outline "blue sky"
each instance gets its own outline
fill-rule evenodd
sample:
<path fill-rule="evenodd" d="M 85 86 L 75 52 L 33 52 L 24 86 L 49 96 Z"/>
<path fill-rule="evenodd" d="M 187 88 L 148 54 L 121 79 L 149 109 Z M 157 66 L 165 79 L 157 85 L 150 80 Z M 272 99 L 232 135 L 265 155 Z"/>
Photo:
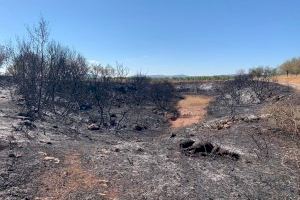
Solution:
<path fill-rule="evenodd" d="M 51 24 L 51 37 L 56 40 L 77 50 L 90 60 L 95 60 L 105 64 L 109 63 L 113 64 L 117 61 L 128 67 L 132 73 L 141 72 L 148 74 L 160 74 L 171 75 L 178 74 L 197 75 L 230 74 L 235 72 L 239 69 L 260 65 L 276 66 L 288 58 L 300 55 L 300 0 L 295 0 L 0 0 L 0 43 L 24 34 L 26 25 L 30 25 L 36 23 L 41 15 Z"/>

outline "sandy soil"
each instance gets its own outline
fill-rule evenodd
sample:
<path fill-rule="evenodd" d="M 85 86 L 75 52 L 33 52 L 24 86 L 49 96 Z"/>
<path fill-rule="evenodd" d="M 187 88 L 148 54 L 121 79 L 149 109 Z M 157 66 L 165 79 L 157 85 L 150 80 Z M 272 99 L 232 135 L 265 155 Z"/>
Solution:
<path fill-rule="evenodd" d="M 208 105 L 213 99 L 212 97 L 200 95 L 186 95 L 180 102 L 179 100 L 177 107 L 180 114 L 180 115 L 175 121 L 171 121 L 171 127 L 174 128 L 180 128 L 189 126 L 195 124 L 199 122 L 203 119 L 206 114 L 206 108 Z"/>

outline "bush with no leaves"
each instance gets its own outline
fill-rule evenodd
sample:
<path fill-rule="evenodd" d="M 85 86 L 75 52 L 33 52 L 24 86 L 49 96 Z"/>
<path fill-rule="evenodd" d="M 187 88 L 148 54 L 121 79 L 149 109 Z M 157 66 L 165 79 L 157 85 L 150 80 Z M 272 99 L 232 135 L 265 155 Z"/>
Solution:
<path fill-rule="evenodd" d="M 265 110 L 266 113 L 270 114 L 270 118 L 272 122 L 276 124 L 277 127 L 288 133 L 296 134 L 300 135 L 300 105 L 294 100 L 284 100 L 286 101 L 279 102 L 275 104 L 268 106 Z"/>
<path fill-rule="evenodd" d="M 7 74 L 12 77 L 16 86 L 16 92 L 23 96 L 28 113 L 37 118 L 44 116 L 45 111 L 49 111 L 62 116 L 66 116 L 70 113 L 93 108 L 98 111 L 99 120 L 99 124 L 105 127 L 113 126 L 118 128 L 120 124 L 124 122 L 131 113 L 140 113 L 146 107 L 155 107 L 161 110 L 168 111 L 173 110 L 174 104 L 175 91 L 173 85 L 167 82 L 154 82 L 149 78 L 141 74 L 133 77 L 127 77 L 128 70 L 122 65 L 117 63 L 115 67 L 108 65 L 106 66 L 89 64 L 83 56 L 75 51 L 56 42 L 49 39 L 48 23 L 42 18 L 38 25 L 28 30 L 28 37 L 19 41 L 11 59 L 11 63 L 7 70 Z M 5 59 L 0 56 L 1 61 Z"/>

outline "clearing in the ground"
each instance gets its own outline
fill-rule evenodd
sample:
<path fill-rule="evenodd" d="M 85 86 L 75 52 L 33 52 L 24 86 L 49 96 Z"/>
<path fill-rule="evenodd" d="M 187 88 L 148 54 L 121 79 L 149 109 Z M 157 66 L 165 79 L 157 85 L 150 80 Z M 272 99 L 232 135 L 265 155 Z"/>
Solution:
<path fill-rule="evenodd" d="M 200 122 L 206 114 L 206 108 L 213 98 L 208 96 L 200 95 L 186 95 L 180 102 L 179 100 L 177 107 L 180 114 L 180 115 L 176 120 L 172 121 L 171 122 L 171 126 L 174 128 L 179 128 L 184 127 Z"/>

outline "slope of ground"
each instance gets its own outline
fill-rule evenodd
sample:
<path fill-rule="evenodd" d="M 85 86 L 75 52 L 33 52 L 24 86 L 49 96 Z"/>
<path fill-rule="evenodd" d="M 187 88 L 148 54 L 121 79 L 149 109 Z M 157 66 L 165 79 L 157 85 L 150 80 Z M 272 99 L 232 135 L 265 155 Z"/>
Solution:
<path fill-rule="evenodd" d="M 9 98 L 8 90 L 3 89 L 2 93 L 6 100 L 2 102 L 2 114 L 0 120 L 5 130 L 1 132 L 1 136 L 0 187 L 0 199 L 7 200 L 36 199 L 80 200 L 91 199 L 118 199 L 122 200 L 141 199 L 229 199 L 299 199 L 300 195 L 299 184 L 299 164 L 297 159 L 300 155 L 297 140 L 293 140 L 278 130 L 270 127 L 264 119 L 249 117 L 249 120 L 231 122 L 229 127 L 218 129 L 210 128 L 201 124 L 195 125 L 182 129 L 167 129 L 163 128 L 154 130 L 149 129 L 142 131 L 128 131 L 116 133 L 108 130 L 90 131 L 85 124 L 80 124 L 76 121 L 65 123 L 61 120 L 49 119 L 34 122 L 36 128 L 17 130 L 10 126 L 25 121 L 18 118 L 18 107 Z M 221 147 L 222 155 L 203 155 L 197 152 L 197 144 L 207 141 Z M 196 151 L 188 154 L 181 148 L 192 140 Z M 239 156 L 237 160 L 227 156 L 225 152 L 233 152 Z M 193 105 L 194 100 L 190 99 L 188 105 Z M 10 144 L 4 143 L 11 137 Z M 5 135 L 8 130 L 11 134 Z"/>

